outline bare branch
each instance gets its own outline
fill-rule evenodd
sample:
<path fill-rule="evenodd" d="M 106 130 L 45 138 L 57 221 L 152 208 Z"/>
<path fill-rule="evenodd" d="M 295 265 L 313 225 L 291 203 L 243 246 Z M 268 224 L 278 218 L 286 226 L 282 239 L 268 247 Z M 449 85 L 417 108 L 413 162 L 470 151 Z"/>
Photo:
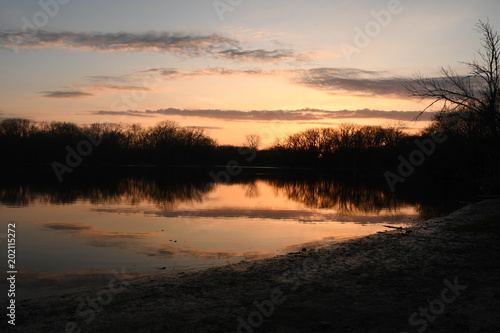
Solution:
<path fill-rule="evenodd" d="M 419 74 L 415 75 L 414 81 L 404 85 L 412 96 L 433 100 L 424 109 L 422 113 L 441 102 L 444 111 L 453 112 L 466 110 L 475 113 L 479 122 L 489 129 L 490 134 L 500 137 L 500 37 L 488 22 L 479 21 L 475 29 L 482 35 L 481 40 L 482 49 L 475 52 L 477 56 L 474 61 L 463 63 L 469 67 L 469 73 L 465 75 L 460 75 L 450 68 L 441 68 L 441 77 L 435 78 L 426 78 Z"/>

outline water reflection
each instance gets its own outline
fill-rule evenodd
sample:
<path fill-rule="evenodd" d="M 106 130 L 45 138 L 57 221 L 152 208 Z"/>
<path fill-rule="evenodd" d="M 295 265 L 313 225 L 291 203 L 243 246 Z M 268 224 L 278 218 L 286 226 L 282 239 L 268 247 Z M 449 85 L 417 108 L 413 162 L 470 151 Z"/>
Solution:
<path fill-rule="evenodd" d="M 112 269 L 121 270 L 125 266 L 131 277 L 218 265 L 231 261 L 260 258 L 338 240 L 375 233 L 384 229 L 383 224 L 402 225 L 417 217 L 417 211 L 423 215 L 442 211 L 444 198 L 453 199 L 452 195 L 446 193 L 450 188 L 414 187 L 412 191 L 391 193 L 384 181 L 374 179 L 362 181 L 319 174 L 288 172 L 282 170 L 251 172 L 247 170 L 228 184 L 213 183 L 209 176 L 209 170 L 197 169 L 126 168 L 95 170 L 90 173 L 81 170 L 62 184 L 58 183 L 51 172 L 41 173 L 23 171 L 3 173 L 0 183 L 0 209 L 5 220 L 18 222 L 18 232 L 22 237 L 19 261 L 23 263 L 24 289 L 29 295 L 40 294 L 38 287 L 54 290 L 66 289 L 83 283 L 89 285 L 102 281 L 102 275 Z"/>
<path fill-rule="evenodd" d="M 349 215 L 363 213 L 379 213 L 383 211 L 395 211 L 402 207 L 409 205 L 414 206 L 422 220 L 445 215 L 464 205 L 464 201 L 473 201 L 475 197 L 474 186 L 470 184 L 432 180 L 428 182 L 419 181 L 406 187 L 402 187 L 396 192 L 391 192 L 383 177 L 367 177 L 363 178 L 343 177 L 337 177 L 322 174 L 314 175 L 295 174 L 271 179 L 267 181 L 292 200 L 303 203 L 307 207 L 322 209 L 332 208 L 342 214 Z"/>
<path fill-rule="evenodd" d="M 95 204 L 110 204 L 127 203 L 135 206 L 145 202 L 155 203 L 159 207 L 166 210 L 174 208 L 179 202 L 200 202 L 214 188 L 214 184 L 205 176 L 196 172 L 187 173 L 174 169 L 142 169 L 144 172 L 128 172 L 121 170 L 108 170 L 98 173 L 82 174 L 62 183 L 55 182 L 50 172 L 41 173 L 12 173 L 9 177 L 5 177 L 0 185 L 0 202 L 12 206 L 27 206 L 35 202 L 49 204 L 70 204 L 82 200 Z"/>
<path fill-rule="evenodd" d="M 123 203 L 138 206 L 144 203 L 154 203 L 159 210 L 174 211 L 182 203 L 203 202 L 216 187 L 205 169 L 182 170 L 173 168 L 163 169 L 155 168 L 145 169 L 105 169 L 99 173 L 93 172 L 89 174 L 83 173 L 61 184 L 53 180 L 54 176 L 48 171 L 44 174 L 29 172 L 10 172 L 8 177 L 2 177 L 0 185 L 0 203 L 10 206 L 28 206 L 34 203 L 49 204 L 73 204 L 80 200 L 95 204 L 106 205 Z M 425 184 L 425 187 L 392 193 L 383 179 L 357 179 L 320 174 L 311 176 L 310 172 L 304 173 L 250 173 L 235 178 L 233 183 L 244 185 L 246 198 L 258 198 L 260 194 L 256 181 L 263 181 L 276 190 L 292 200 L 303 204 L 307 207 L 319 209 L 335 209 L 341 214 L 364 213 L 375 213 L 384 210 L 394 210 L 407 205 L 416 205 L 425 218 L 446 213 L 450 202 L 463 198 L 468 189 L 445 188 L 439 184 Z"/>
<path fill-rule="evenodd" d="M 343 214 L 348 214 L 356 212 L 372 213 L 379 212 L 383 209 L 388 210 L 394 210 L 403 205 L 408 204 L 387 189 L 381 188 L 376 188 L 366 183 L 354 182 L 337 180 L 320 176 L 320 177 L 312 179 L 290 179 L 285 178 L 269 180 L 270 184 L 285 194 L 291 199 L 295 201 L 301 202 L 308 207 L 324 209 L 327 208 L 334 208 Z"/>

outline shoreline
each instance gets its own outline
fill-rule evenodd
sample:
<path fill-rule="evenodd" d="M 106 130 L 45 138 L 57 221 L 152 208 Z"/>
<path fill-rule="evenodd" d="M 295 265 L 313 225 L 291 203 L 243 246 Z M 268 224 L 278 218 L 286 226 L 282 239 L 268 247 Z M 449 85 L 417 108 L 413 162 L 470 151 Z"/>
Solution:
<path fill-rule="evenodd" d="M 58 331 L 66 332 L 223 332 L 415 332 L 420 329 L 432 332 L 466 332 L 500 330 L 497 313 L 500 303 L 500 245 L 498 232 L 500 221 L 500 199 L 490 199 L 466 206 L 444 217 L 417 222 L 411 227 L 376 234 L 291 254 L 237 263 L 169 276 L 153 276 L 122 281 L 119 275 L 107 286 L 70 293 L 27 299 L 19 302 L 16 312 L 16 328 L 24 332 Z M 494 222 L 485 224 L 485 220 L 492 218 Z M 4 321 L 0 327 L 8 327 Z"/>

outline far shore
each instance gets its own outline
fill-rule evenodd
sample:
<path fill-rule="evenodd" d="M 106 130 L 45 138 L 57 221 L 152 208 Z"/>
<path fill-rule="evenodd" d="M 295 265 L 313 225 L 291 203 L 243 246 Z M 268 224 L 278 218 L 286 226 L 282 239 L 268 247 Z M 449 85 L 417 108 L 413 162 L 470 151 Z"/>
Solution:
<path fill-rule="evenodd" d="M 122 281 L 119 272 L 108 286 L 20 301 L 16 308 L 16 327 L 9 326 L 4 318 L 0 327 L 19 332 L 316 332 L 499 332 L 498 311 L 500 304 L 500 199 L 490 199 L 471 204 L 444 217 L 418 222 L 411 227 L 400 229 L 388 228 L 387 232 L 316 248 L 308 248 L 298 252 L 266 259 L 250 261 L 170 276 L 154 276 Z"/>

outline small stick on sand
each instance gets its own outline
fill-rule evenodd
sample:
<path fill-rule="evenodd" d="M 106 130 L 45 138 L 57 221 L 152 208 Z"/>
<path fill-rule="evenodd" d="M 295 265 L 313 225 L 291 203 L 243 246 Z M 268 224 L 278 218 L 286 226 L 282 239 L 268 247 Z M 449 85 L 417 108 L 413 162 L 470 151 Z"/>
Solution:
<path fill-rule="evenodd" d="M 384 225 L 384 227 L 389 228 L 400 230 L 404 229 L 401 227 L 396 227 L 392 226 Z"/>

